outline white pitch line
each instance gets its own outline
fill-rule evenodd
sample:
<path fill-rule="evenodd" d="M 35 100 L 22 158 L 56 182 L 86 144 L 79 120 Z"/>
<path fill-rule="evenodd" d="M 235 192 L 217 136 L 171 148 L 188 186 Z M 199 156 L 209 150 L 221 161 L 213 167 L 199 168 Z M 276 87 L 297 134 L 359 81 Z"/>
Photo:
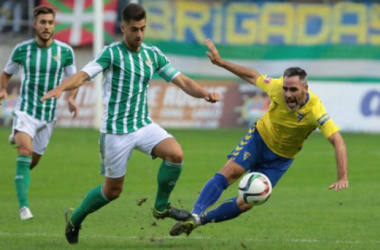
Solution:
<path fill-rule="evenodd" d="M 81 238 L 97 238 L 114 239 L 125 240 L 148 239 L 153 238 L 157 240 L 212 240 L 212 241 L 216 240 L 221 241 L 240 240 L 246 242 L 282 242 L 305 243 L 324 243 L 347 244 L 360 244 L 371 243 L 380 244 L 380 240 L 367 241 L 351 240 L 331 240 L 309 239 L 264 239 L 246 238 L 242 239 L 230 238 L 222 237 L 224 238 L 206 237 L 199 236 L 181 237 L 168 237 L 146 236 L 121 236 L 99 235 L 82 235 Z M 0 231 L 0 236 L 23 237 L 51 237 L 64 238 L 64 234 L 56 234 L 34 233 L 13 233 Z"/>

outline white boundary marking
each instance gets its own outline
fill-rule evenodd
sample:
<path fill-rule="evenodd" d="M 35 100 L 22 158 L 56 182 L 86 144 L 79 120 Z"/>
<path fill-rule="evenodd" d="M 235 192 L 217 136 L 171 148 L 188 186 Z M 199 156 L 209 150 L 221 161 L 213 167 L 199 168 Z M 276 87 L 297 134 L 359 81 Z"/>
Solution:
<path fill-rule="evenodd" d="M 380 240 L 367 240 L 363 241 L 359 240 L 332 240 L 310 239 L 262 239 L 248 238 L 242 239 L 230 238 L 222 237 L 224 238 L 206 237 L 197 236 L 183 237 L 168 237 L 146 236 L 121 236 L 99 235 L 84 235 L 80 238 L 97 238 L 114 239 L 127 240 L 148 239 L 153 238 L 157 240 L 210 240 L 214 241 L 216 240 L 221 241 L 240 240 L 246 242 L 281 242 L 304 243 L 324 243 L 347 244 L 362 244 L 369 243 L 380 244 Z M 6 236 L 17 237 L 51 237 L 64 238 L 64 234 L 56 234 L 34 233 L 12 233 L 8 232 L 0 231 L 0 237 Z"/>

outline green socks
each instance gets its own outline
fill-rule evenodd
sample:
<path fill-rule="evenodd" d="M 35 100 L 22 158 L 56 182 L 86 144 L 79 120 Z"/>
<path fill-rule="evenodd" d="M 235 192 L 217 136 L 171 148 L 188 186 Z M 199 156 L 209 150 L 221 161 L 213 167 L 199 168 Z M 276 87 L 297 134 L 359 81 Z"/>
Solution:
<path fill-rule="evenodd" d="M 103 185 L 99 185 L 88 192 L 86 196 L 79 207 L 75 209 L 71 217 L 71 221 L 74 226 L 80 226 L 82 222 L 88 214 L 89 214 L 97 210 L 110 202 L 106 196 L 104 194 L 102 188 Z"/>
<path fill-rule="evenodd" d="M 30 179 L 30 167 L 32 159 L 32 157 L 31 156 L 23 155 L 19 155 L 17 159 L 16 172 L 15 181 L 17 196 L 19 203 L 19 208 L 25 207 L 29 207 L 28 195 L 29 191 Z"/>
<path fill-rule="evenodd" d="M 182 163 L 177 163 L 179 164 L 172 163 L 165 161 L 163 161 L 160 167 L 157 178 L 158 182 L 158 189 L 155 203 L 154 207 L 159 211 L 164 211 L 167 207 L 167 206 L 169 199 L 170 194 L 174 188 L 175 185 L 179 177 L 182 170 Z"/>

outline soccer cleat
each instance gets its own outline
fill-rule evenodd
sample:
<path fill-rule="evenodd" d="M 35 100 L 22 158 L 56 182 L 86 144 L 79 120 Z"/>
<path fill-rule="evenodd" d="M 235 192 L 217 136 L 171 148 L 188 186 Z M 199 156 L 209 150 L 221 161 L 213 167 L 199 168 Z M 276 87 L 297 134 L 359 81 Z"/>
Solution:
<path fill-rule="evenodd" d="M 11 145 L 15 145 L 16 142 L 15 141 L 14 135 L 12 134 L 11 133 L 8 139 L 9 144 Z"/>
<path fill-rule="evenodd" d="M 25 207 L 23 207 L 19 210 L 20 214 L 20 216 L 21 220 L 28 220 L 33 218 L 33 216 L 29 208 L 24 206 Z"/>
<path fill-rule="evenodd" d="M 163 219 L 169 217 L 174 219 L 178 221 L 185 221 L 191 217 L 191 213 L 185 210 L 175 208 L 168 204 L 167 209 L 166 209 L 163 211 L 159 211 L 154 207 L 152 208 L 153 216 L 157 219 Z"/>
<path fill-rule="evenodd" d="M 187 236 L 197 227 L 200 225 L 199 218 L 197 215 L 192 215 L 192 217 L 187 220 L 182 222 L 178 222 L 174 224 L 170 231 L 170 235 L 173 236 L 178 236 L 182 234 L 182 233 L 186 233 Z"/>
<path fill-rule="evenodd" d="M 74 210 L 73 208 L 69 208 L 67 209 L 66 209 L 64 214 L 65 216 L 66 227 L 65 228 L 65 235 L 67 240 L 69 244 L 77 244 L 79 240 L 79 230 L 81 229 L 80 225 L 79 227 L 75 227 L 72 223 L 71 220 L 71 216 Z"/>

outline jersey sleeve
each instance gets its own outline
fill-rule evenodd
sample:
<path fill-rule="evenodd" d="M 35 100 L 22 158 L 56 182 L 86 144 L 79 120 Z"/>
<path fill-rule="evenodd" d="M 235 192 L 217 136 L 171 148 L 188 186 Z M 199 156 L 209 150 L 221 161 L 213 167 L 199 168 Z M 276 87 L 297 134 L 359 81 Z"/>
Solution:
<path fill-rule="evenodd" d="M 320 100 L 318 100 L 313 109 L 313 117 L 315 125 L 320 129 L 325 138 L 329 137 L 340 129 L 334 122 L 326 111 L 324 107 L 324 106 Z"/>
<path fill-rule="evenodd" d="M 172 81 L 174 78 L 180 74 L 180 71 L 176 69 L 171 65 L 169 60 L 168 59 L 157 47 L 153 47 L 154 55 L 154 62 L 156 65 L 157 71 L 161 78 L 168 82 Z"/>
<path fill-rule="evenodd" d="M 95 76 L 109 67 L 111 62 L 111 54 L 109 48 L 110 47 L 105 47 L 98 55 L 95 59 L 91 61 L 80 70 L 88 74 L 90 79 L 94 78 Z"/>
<path fill-rule="evenodd" d="M 8 74 L 16 74 L 18 71 L 21 65 L 21 48 L 17 46 L 12 50 L 12 52 L 6 65 L 4 69 L 4 73 L 5 72 Z"/>
<path fill-rule="evenodd" d="M 75 59 L 75 55 L 73 49 L 70 47 L 67 52 L 68 53 L 67 58 L 64 69 L 65 76 L 69 77 L 76 73 L 77 69 L 76 70 Z"/>
<path fill-rule="evenodd" d="M 256 84 L 257 88 L 258 87 L 264 92 L 270 95 L 274 91 L 279 89 L 277 88 L 281 88 L 282 84 L 282 77 L 280 78 L 273 78 L 269 77 L 266 75 L 262 75 L 257 79 Z"/>

